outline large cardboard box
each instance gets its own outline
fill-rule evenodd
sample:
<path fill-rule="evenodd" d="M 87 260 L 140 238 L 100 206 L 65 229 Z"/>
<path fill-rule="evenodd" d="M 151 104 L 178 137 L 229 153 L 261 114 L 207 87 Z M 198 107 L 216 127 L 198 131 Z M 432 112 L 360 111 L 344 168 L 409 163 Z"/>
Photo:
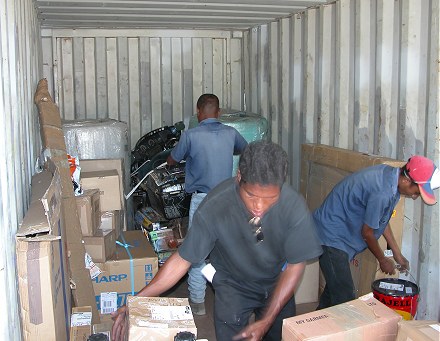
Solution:
<path fill-rule="evenodd" d="M 72 308 L 72 311 L 70 327 L 70 341 L 87 341 L 92 332 L 92 310 L 90 306 L 84 307 L 76 307 Z"/>
<path fill-rule="evenodd" d="M 85 245 L 86 252 L 91 256 L 92 260 L 96 263 L 100 263 L 104 262 L 111 257 L 114 253 L 116 249 L 116 235 L 114 230 L 100 230 L 93 236 L 82 237 Z"/>
<path fill-rule="evenodd" d="M 282 341 L 304 341 L 308 340 L 319 341 L 338 341 L 351 340 L 374 341 L 394 341 L 397 334 L 397 325 L 402 317 L 386 306 L 377 300 L 373 298 L 372 293 L 355 300 L 328 308 L 301 315 L 283 320 L 282 335 Z"/>
<path fill-rule="evenodd" d="M 32 178 L 32 194 L 30 207 L 24 218 L 16 235 L 18 285 L 23 334 L 24 340 L 67 340 L 69 333 L 69 328 L 71 304 L 71 295 L 67 265 L 67 255 L 64 231 L 60 217 L 61 209 L 60 182 L 59 174 L 56 172 L 53 177 L 51 173 L 46 170 Z"/>
<path fill-rule="evenodd" d="M 302 151 L 300 191 L 304 197 L 311 211 L 319 207 L 327 195 L 338 182 L 348 175 L 363 168 L 379 164 L 388 164 L 395 167 L 401 167 L 405 162 L 377 156 L 319 144 L 302 144 Z M 376 259 L 368 249 L 355 257 L 351 264 L 351 269 L 357 297 L 370 293 L 372 282 L 376 279 L 390 276 L 377 271 L 378 267 Z M 317 260 L 307 265 L 305 275 L 296 294 L 297 303 L 316 302 L 320 293 L 325 285 L 325 281 L 319 269 L 319 264 Z M 389 224 L 400 247 L 402 237 L 404 212 L 404 203 L 402 199 L 398 204 Z M 382 249 L 386 249 L 386 242 L 382 236 L 379 240 Z"/>
<path fill-rule="evenodd" d="M 127 317 L 128 323 L 128 341 L 140 340 L 151 341 L 174 341 L 174 336 L 180 332 L 192 332 L 197 338 L 197 330 L 187 298 L 145 297 L 139 297 L 131 296 L 127 298 L 128 313 Z"/>
<path fill-rule="evenodd" d="M 100 275 L 93 279 L 93 286 L 95 291 L 97 308 L 103 314 L 109 314 L 126 303 L 126 297 L 136 293 L 152 280 L 158 269 L 158 259 L 151 245 L 146 238 L 142 231 L 126 231 L 121 234 L 119 241 L 124 246 L 118 245 L 113 257 L 105 262 L 95 264 L 103 271 Z M 100 294 L 111 292 L 118 293 L 115 295 L 102 295 Z"/>
<path fill-rule="evenodd" d="M 116 170 L 106 170 L 102 171 L 81 172 L 81 185 L 83 189 L 100 189 L 100 201 L 101 211 L 121 210 L 122 208 L 121 198 L 122 194 L 120 191 L 120 179 L 118 174 Z"/>
<path fill-rule="evenodd" d="M 398 332 L 397 336 L 396 341 L 436 341 L 440 340 L 440 322 L 436 321 L 422 320 L 403 320 L 398 323 Z"/>
<path fill-rule="evenodd" d="M 83 194 L 75 197 L 79 216 L 82 234 L 84 236 L 94 236 L 99 228 L 101 224 L 100 192 L 99 189 L 90 189 L 86 190 L 85 189 Z"/>

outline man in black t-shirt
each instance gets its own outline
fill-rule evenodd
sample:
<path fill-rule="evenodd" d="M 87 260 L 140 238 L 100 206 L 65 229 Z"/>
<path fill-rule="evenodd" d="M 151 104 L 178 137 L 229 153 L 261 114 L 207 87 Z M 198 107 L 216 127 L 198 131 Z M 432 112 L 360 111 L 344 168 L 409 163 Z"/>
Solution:
<path fill-rule="evenodd" d="M 241 340 L 281 340 L 282 319 L 295 315 L 294 292 L 303 274 L 306 261 L 318 257 L 322 252 L 315 230 L 313 219 L 302 197 L 285 183 L 287 171 L 287 155 L 279 145 L 266 141 L 257 141 L 249 144 L 241 155 L 237 177 L 223 182 L 211 191 L 200 205 L 193 218 L 193 224 L 184 241 L 176 253 L 171 256 L 150 283 L 136 295 L 143 296 L 157 296 L 172 287 L 185 275 L 192 263 L 200 262 L 210 255 L 213 276 L 212 283 L 215 290 L 215 320 L 216 336 L 218 341 Z M 115 321 L 112 332 L 117 341 L 123 333 L 123 323 L 126 307 L 122 307 L 112 315 Z M 255 323 L 248 324 L 251 313 L 255 313 Z"/>

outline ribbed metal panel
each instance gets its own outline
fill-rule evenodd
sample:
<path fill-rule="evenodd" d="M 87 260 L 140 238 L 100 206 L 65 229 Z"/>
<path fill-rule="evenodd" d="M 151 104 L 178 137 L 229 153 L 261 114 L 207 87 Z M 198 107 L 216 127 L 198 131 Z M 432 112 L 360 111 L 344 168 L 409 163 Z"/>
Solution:
<path fill-rule="evenodd" d="M 412 155 L 421 154 L 431 158 L 439 165 L 439 67 L 439 0 L 401 0 L 397 1 L 373 0 L 340 0 L 251 30 L 244 35 L 245 86 L 247 110 L 263 114 L 271 123 L 272 140 L 280 143 L 289 152 L 292 184 L 299 186 L 300 143 L 318 143 L 405 160 Z M 439 205 L 430 207 L 406 199 L 403 251 L 413 265 L 411 272 L 421 286 L 422 295 L 419 307 L 419 318 L 439 319 L 439 306 L 427 303 L 439 297 Z"/>
<path fill-rule="evenodd" d="M 62 117 L 66 119 L 91 119 L 110 118 L 126 122 L 130 125 L 131 143 L 133 147 L 141 136 L 153 129 L 187 119 L 195 113 L 195 102 L 202 93 L 215 93 L 220 99 L 222 108 L 241 108 L 242 83 L 241 78 L 241 32 L 209 31 L 187 31 L 115 30 L 54 30 L 44 31 L 43 45 L 50 48 L 43 52 L 45 65 L 49 66 L 45 71 L 50 77 L 55 100 L 59 105 Z"/>
<path fill-rule="evenodd" d="M 48 0 L 34 0 L 39 12 L 39 16 L 44 27 L 59 28 L 131 28 L 189 29 L 240 30 L 245 30 L 257 25 L 270 22 L 280 18 L 288 16 L 292 13 L 303 10 L 308 7 L 322 4 L 332 0 L 218 0 L 198 1 L 174 0 Z"/>
<path fill-rule="evenodd" d="M 39 56 L 41 49 L 39 35 L 39 26 L 32 0 L 0 0 L 0 135 L 2 139 L 0 145 L 0 158 L 1 162 L 0 173 L 0 240 L 0 296 L 2 300 L 5 313 L 0 321 L 0 340 L 21 340 L 21 329 L 20 325 L 15 256 L 15 234 L 28 206 L 30 195 L 30 181 L 39 150 L 40 142 L 36 108 L 33 103 L 33 96 L 39 77 Z"/>

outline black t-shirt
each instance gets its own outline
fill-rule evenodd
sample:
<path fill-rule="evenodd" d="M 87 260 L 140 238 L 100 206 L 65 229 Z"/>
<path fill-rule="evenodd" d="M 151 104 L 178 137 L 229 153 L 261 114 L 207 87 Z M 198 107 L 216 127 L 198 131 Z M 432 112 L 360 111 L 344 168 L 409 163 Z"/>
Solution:
<path fill-rule="evenodd" d="M 191 263 L 198 263 L 210 255 L 210 261 L 216 270 L 220 270 L 229 275 L 237 281 L 252 282 L 254 287 L 258 287 L 264 290 L 272 288 L 276 282 L 285 262 L 294 264 L 318 257 L 323 252 L 315 231 L 315 226 L 311 215 L 302 197 L 286 183 L 282 188 L 279 200 L 266 212 L 261 221 L 264 238 L 263 242 L 257 243 L 255 229 L 249 224 L 250 214 L 239 196 L 238 185 L 234 177 L 225 181 L 211 191 L 200 205 L 193 217 L 192 225 L 183 243 L 179 249 L 180 256 Z"/>

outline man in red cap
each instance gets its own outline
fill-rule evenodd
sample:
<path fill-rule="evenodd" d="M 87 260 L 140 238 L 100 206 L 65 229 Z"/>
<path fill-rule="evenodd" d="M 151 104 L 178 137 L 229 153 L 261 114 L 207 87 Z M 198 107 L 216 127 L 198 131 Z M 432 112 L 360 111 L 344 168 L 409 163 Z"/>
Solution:
<path fill-rule="evenodd" d="M 350 175 L 336 185 L 313 215 L 323 250 L 323 254 L 319 258 L 320 267 L 326 280 L 326 285 L 320 299 L 318 309 L 324 308 L 346 302 L 355 299 L 355 289 L 350 270 L 350 261 L 359 253 L 368 248 L 378 260 L 381 271 L 388 274 L 394 274 L 396 267 L 394 261 L 398 264 L 401 271 L 409 270 L 409 262 L 402 254 L 389 225 L 389 221 L 401 196 L 409 197 L 415 200 L 420 196 L 426 204 L 431 205 L 436 203 L 434 192 L 440 185 L 440 173 L 438 169 L 430 159 L 417 155 L 410 158 L 402 168 L 397 168 L 387 165 L 378 165 L 366 168 Z M 394 260 L 386 257 L 378 242 L 382 234 L 393 253 Z"/>
<path fill-rule="evenodd" d="M 430 159 L 420 156 L 416 155 L 416 156 L 411 157 L 405 167 L 403 167 L 403 174 L 410 180 L 417 185 L 419 189 L 420 195 L 425 203 L 429 205 L 433 205 L 437 202 L 434 194 L 433 190 L 440 187 L 440 172 L 439 170 Z"/>

